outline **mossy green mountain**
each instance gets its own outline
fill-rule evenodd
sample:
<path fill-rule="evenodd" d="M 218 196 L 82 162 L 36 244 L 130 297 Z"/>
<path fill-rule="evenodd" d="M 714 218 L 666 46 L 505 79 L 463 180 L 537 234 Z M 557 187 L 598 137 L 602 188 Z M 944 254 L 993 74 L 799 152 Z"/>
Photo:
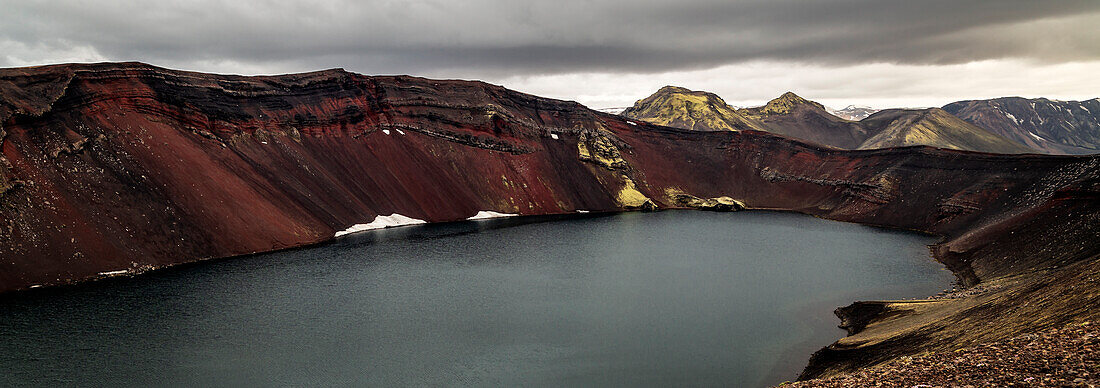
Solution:
<path fill-rule="evenodd" d="M 703 131 L 758 130 L 767 130 L 762 123 L 744 116 L 718 96 L 712 93 L 700 91 L 693 91 L 685 88 L 673 86 L 665 86 L 649 97 L 638 101 L 631 107 L 622 112 L 622 116 L 655 124 L 685 129 Z"/>

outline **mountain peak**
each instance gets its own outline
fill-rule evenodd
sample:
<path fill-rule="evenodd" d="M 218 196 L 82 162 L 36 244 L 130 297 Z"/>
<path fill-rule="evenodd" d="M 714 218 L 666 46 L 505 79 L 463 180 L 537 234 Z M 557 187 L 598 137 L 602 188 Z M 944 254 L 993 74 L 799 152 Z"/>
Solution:
<path fill-rule="evenodd" d="M 683 87 L 671 85 L 667 85 L 660 88 L 655 94 L 679 93 L 692 93 L 693 91 Z"/>
<path fill-rule="evenodd" d="M 761 113 L 766 115 L 781 114 L 789 114 L 798 106 L 807 105 L 825 112 L 825 108 L 820 104 L 803 98 L 792 92 L 788 91 L 783 94 L 779 97 L 770 101 L 761 109 Z"/>
<path fill-rule="evenodd" d="M 788 91 L 784 93 L 777 99 L 795 100 L 799 100 L 806 101 L 806 100 L 794 93 L 790 91 Z"/>

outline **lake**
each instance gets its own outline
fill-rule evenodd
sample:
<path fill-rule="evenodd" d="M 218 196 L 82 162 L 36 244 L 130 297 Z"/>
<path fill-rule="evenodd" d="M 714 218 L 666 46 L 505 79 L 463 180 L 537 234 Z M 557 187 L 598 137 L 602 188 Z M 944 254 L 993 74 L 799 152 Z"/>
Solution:
<path fill-rule="evenodd" d="M 121 386 L 177 385 L 214 386 L 765 386 L 795 379 L 813 351 L 844 336 L 831 310 L 856 300 L 926 297 L 950 286 L 954 278 L 927 254 L 932 237 L 776 212 L 713 213 L 692 210 L 561 217 L 526 217 L 398 228 L 361 233 L 313 247 L 184 266 L 141 276 L 0 296 L 0 386 L 40 385 Z"/>

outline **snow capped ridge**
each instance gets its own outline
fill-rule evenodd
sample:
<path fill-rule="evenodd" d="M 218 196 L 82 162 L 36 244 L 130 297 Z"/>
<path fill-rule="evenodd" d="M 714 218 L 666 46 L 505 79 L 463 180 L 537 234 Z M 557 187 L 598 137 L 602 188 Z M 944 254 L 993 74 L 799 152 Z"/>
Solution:
<path fill-rule="evenodd" d="M 861 120 L 881 110 L 867 106 L 860 106 L 852 104 L 842 109 L 825 108 L 831 114 L 838 117 L 849 120 Z"/>

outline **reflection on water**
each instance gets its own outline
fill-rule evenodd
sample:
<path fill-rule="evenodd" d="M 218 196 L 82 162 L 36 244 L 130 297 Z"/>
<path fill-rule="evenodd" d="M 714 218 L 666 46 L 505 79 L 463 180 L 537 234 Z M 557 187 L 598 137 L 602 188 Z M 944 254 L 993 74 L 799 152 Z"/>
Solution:
<path fill-rule="evenodd" d="M 229 385 L 300 386 L 326 385 L 420 386 L 615 385 L 768 385 L 794 378 L 814 350 L 842 336 L 830 311 L 853 300 L 926 296 L 946 286 L 952 278 L 927 256 L 928 237 L 771 212 L 717 213 L 672 211 L 605 216 L 522 218 L 411 227 L 368 232 L 317 247 L 193 265 L 134 278 L 8 296 L 0 299 L 0 385 Z"/>

